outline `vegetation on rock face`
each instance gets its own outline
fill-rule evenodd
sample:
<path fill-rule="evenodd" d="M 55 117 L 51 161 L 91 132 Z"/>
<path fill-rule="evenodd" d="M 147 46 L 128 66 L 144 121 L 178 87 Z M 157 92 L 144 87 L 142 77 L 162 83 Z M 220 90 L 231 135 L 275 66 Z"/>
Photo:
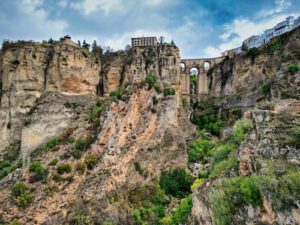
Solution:
<path fill-rule="evenodd" d="M 113 97 L 114 97 L 119 100 L 123 100 L 123 96 L 127 94 L 128 91 L 127 90 L 125 87 L 119 87 L 118 89 L 110 93 L 110 96 Z"/>
<path fill-rule="evenodd" d="M 18 168 L 20 168 L 22 166 L 22 162 L 21 161 L 15 164 L 12 164 L 8 161 L 4 160 L 0 160 L 0 180 L 7 176 L 8 174 L 12 172 Z"/>
<path fill-rule="evenodd" d="M 65 173 L 71 173 L 72 169 L 71 165 L 68 163 L 60 163 L 62 164 L 58 164 L 57 167 L 57 172 L 60 176 L 61 175 Z"/>
<path fill-rule="evenodd" d="M 87 169 L 92 170 L 96 165 L 99 159 L 96 155 L 91 154 L 87 155 L 87 156 L 85 160 L 85 163 L 87 167 Z"/>
<path fill-rule="evenodd" d="M 179 198 L 183 198 L 189 194 L 191 193 L 191 186 L 193 183 L 195 179 L 188 173 L 183 169 L 174 169 L 176 170 L 162 172 L 160 180 L 160 185 L 161 187 L 166 193 Z"/>
<path fill-rule="evenodd" d="M 218 112 L 217 108 L 211 105 L 206 102 L 202 102 L 197 105 L 197 113 L 192 114 L 191 122 L 196 125 L 197 125 L 199 130 L 203 130 L 204 129 L 214 135 L 220 135 L 220 132 L 222 128 L 223 123 L 218 113 Z"/>
<path fill-rule="evenodd" d="M 79 138 L 75 141 L 75 145 L 72 151 L 72 155 L 77 159 L 81 158 L 82 154 L 86 151 L 91 144 L 93 140 L 91 136 L 87 136 L 86 138 Z"/>
<path fill-rule="evenodd" d="M 299 71 L 299 66 L 296 64 L 290 64 L 288 67 L 288 71 L 292 74 L 294 74 Z"/>
<path fill-rule="evenodd" d="M 149 74 L 148 76 L 147 74 L 145 81 L 149 86 L 150 90 L 156 83 L 156 76 L 153 74 Z"/>
<path fill-rule="evenodd" d="M 228 225 L 232 223 L 235 211 L 240 207 L 244 205 L 262 206 L 263 202 L 263 196 L 267 196 L 275 209 L 283 210 L 290 209 L 293 205 L 295 201 L 300 200 L 300 187 L 299 172 L 288 172 L 287 174 L 278 177 L 274 176 L 257 176 L 228 178 L 224 179 L 221 185 L 216 186 L 216 190 L 210 192 L 209 197 L 210 199 L 214 222 L 218 225 Z"/>
<path fill-rule="evenodd" d="M 185 224 L 188 220 L 189 215 L 190 215 L 192 208 L 192 195 L 189 195 L 189 196 L 181 200 L 179 205 L 175 210 L 172 217 L 172 223 L 170 224 Z"/>
<path fill-rule="evenodd" d="M 175 95 L 176 92 L 174 88 L 166 88 L 163 90 L 164 96 L 170 96 Z"/>
<path fill-rule="evenodd" d="M 12 196 L 13 196 L 15 200 L 17 205 L 22 208 L 27 208 L 33 201 L 33 197 L 31 194 L 29 189 L 24 182 L 18 182 L 13 185 L 12 184 L 11 190 Z"/>
<path fill-rule="evenodd" d="M 31 176 L 31 180 L 32 182 L 39 181 L 43 181 L 45 182 L 49 173 L 49 170 L 42 167 L 41 163 L 39 162 L 32 162 L 29 167 L 30 172 L 34 173 L 33 174 L 32 178 Z"/>
<path fill-rule="evenodd" d="M 135 224 L 160 224 L 160 220 L 165 216 L 165 207 L 168 203 L 167 198 L 165 194 L 162 189 L 158 186 L 152 185 L 146 186 L 141 186 L 134 189 L 129 193 L 129 202 L 134 208 L 132 211 L 132 218 Z"/>

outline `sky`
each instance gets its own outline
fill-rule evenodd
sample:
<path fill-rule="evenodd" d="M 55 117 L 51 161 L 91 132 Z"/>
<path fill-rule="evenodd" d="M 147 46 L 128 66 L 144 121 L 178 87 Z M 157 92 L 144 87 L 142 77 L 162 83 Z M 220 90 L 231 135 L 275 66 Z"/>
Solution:
<path fill-rule="evenodd" d="M 85 40 L 91 44 L 95 39 L 100 46 L 109 46 L 116 50 L 122 49 L 130 43 L 131 37 L 148 36 L 163 36 L 167 42 L 174 40 L 175 44 L 179 47 L 182 58 L 201 58 L 218 57 L 222 51 L 240 46 L 245 39 L 255 34 L 260 34 L 264 30 L 272 27 L 283 20 L 288 16 L 300 16 L 300 0 L 0 0 L 0 40 L 31 40 L 38 41 L 47 40 L 51 37 L 57 40 L 66 34 L 70 35 L 75 42 Z"/>

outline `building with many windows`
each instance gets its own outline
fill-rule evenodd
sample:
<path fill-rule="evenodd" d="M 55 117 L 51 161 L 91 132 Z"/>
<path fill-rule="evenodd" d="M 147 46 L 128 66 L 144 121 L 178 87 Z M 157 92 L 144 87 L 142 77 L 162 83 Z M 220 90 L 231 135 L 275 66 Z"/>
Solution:
<path fill-rule="evenodd" d="M 264 44 L 268 43 L 271 39 L 278 36 L 288 32 L 300 26 L 300 16 L 296 19 L 292 16 L 286 18 L 286 20 L 279 23 L 277 25 L 270 29 L 265 30 L 261 35 L 254 35 L 250 37 L 243 41 L 243 45 L 242 46 L 249 49 L 250 48 L 257 48 Z M 222 53 L 222 56 L 226 56 L 233 57 L 234 55 L 242 53 L 242 49 L 243 48 L 239 47 L 234 49 L 228 50 Z"/>
<path fill-rule="evenodd" d="M 154 46 L 158 44 L 157 38 L 155 37 L 140 37 L 136 38 L 132 38 L 131 41 L 132 47 L 141 47 L 150 46 Z"/>

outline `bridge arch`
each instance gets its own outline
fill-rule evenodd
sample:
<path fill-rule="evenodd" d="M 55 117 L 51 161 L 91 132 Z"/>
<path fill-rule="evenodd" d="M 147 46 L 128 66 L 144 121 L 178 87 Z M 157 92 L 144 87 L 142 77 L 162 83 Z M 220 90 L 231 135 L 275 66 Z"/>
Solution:
<path fill-rule="evenodd" d="M 185 95 L 189 95 L 193 94 L 200 95 L 206 95 L 209 93 L 207 73 L 209 70 L 211 68 L 216 64 L 221 62 L 224 58 L 225 57 L 220 57 L 218 58 L 214 58 L 186 59 L 182 59 L 180 63 L 181 80 L 182 88 L 182 94 Z M 191 89 L 191 80 L 190 73 L 193 68 L 197 68 L 198 72 L 197 77 L 197 93 L 193 93 Z M 184 65 L 184 69 L 182 69 L 182 65 Z"/>

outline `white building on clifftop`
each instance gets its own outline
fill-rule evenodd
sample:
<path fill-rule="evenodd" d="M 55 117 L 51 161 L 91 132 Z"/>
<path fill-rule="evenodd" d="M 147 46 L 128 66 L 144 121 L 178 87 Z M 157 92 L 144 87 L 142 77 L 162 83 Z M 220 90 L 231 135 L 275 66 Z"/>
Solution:
<path fill-rule="evenodd" d="M 243 41 L 243 46 L 247 48 L 257 48 L 264 44 L 268 43 L 272 38 L 279 36 L 292 30 L 300 26 L 300 16 L 296 19 L 292 16 L 290 16 L 286 18 L 286 20 L 279 23 L 277 25 L 270 29 L 265 30 L 261 35 L 255 35 L 250 37 Z M 231 57 L 234 55 L 239 54 L 242 52 L 240 47 L 234 49 L 228 50 L 222 53 L 222 56 L 227 56 Z"/>

